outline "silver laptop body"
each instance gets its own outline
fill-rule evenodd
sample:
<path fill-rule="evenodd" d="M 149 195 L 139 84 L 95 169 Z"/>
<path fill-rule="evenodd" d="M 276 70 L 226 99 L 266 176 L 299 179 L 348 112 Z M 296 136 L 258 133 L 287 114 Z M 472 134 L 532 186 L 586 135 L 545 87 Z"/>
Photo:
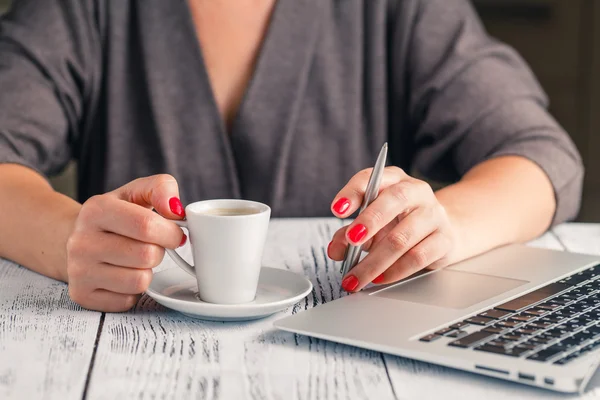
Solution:
<path fill-rule="evenodd" d="M 588 346 L 585 352 L 563 364 L 555 363 L 558 358 L 566 358 L 565 353 L 543 360 L 553 350 L 551 341 L 541 347 L 515 355 L 500 354 L 479 349 L 501 334 L 486 337 L 482 345 L 459 346 L 450 344 L 464 337 L 475 338 L 489 333 L 473 334 L 496 324 L 501 318 L 485 325 L 469 324 L 456 329 L 461 334 L 456 337 L 448 337 L 443 332 L 451 326 L 506 304 L 509 309 L 526 305 L 531 312 L 546 312 L 535 305 L 556 304 L 540 297 L 541 292 L 563 297 L 561 289 L 575 287 L 573 283 L 568 284 L 563 280 L 600 263 L 600 257 L 527 247 L 518 244 L 500 248 L 441 270 L 433 271 L 391 285 L 368 288 L 362 291 L 276 321 L 275 327 L 287 331 L 365 348 L 562 392 L 583 392 L 598 365 L 600 344 L 600 325 L 597 337 L 570 347 L 569 354 L 574 355 L 576 350 Z M 600 288 L 600 270 L 599 275 L 579 284 L 591 290 L 596 278 Z M 549 349 L 537 359 L 532 355 L 544 349 Z M 533 322 L 543 325 L 542 316 L 534 317 Z M 540 330 L 538 334 L 548 339 L 549 331 Z M 526 318 L 530 317 L 522 309 L 517 313 Z M 587 291 L 586 295 L 593 295 L 600 292 Z M 526 342 L 522 347 L 533 347 Z M 596 298 L 589 297 L 587 304 Z M 600 313 L 600 301 L 596 305 Z M 599 341 L 597 348 L 592 344 Z"/>

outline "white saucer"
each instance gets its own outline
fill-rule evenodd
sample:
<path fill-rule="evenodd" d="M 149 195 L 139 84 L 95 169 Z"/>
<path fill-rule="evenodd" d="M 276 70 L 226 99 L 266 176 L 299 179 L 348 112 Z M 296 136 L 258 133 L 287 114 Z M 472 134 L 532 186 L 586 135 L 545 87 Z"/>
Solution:
<path fill-rule="evenodd" d="M 216 321 L 242 321 L 262 318 L 280 311 L 297 302 L 308 295 L 312 289 L 312 283 L 304 277 L 289 271 L 267 267 L 263 267 L 261 271 L 255 301 L 246 304 L 234 305 L 214 304 L 201 301 L 198 296 L 196 279 L 177 267 L 154 274 L 152 282 L 146 293 L 156 301 L 164 306 L 182 313 L 193 318 Z"/>

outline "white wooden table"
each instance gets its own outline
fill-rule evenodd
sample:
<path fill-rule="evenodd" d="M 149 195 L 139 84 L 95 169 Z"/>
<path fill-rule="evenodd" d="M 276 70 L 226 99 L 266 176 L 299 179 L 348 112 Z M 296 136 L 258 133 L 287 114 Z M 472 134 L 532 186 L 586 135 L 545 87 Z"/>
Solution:
<path fill-rule="evenodd" d="M 306 275 L 314 285 L 314 291 L 296 306 L 266 319 L 247 323 L 220 323 L 195 320 L 164 308 L 145 295 L 134 309 L 127 313 L 109 314 L 84 310 L 69 300 L 67 286 L 0 259 L 0 399 L 188 399 L 453 399 L 541 399 L 566 397 L 545 391 L 398 357 L 275 330 L 271 323 L 284 316 L 341 297 L 339 267 L 326 257 L 325 250 L 330 238 L 342 222 L 332 219 L 276 220 L 271 223 L 264 264 L 291 270 Z M 600 224 L 565 224 L 552 230 L 530 245 L 587 253 L 600 254 Z M 600 390 L 586 394 L 583 398 L 600 398 Z M 175 267 L 166 258 L 160 269 Z"/>

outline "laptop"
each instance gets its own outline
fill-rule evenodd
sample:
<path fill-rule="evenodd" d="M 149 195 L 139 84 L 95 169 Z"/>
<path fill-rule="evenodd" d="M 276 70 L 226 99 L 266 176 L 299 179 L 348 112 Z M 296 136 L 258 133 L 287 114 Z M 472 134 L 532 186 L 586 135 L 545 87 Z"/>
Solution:
<path fill-rule="evenodd" d="M 592 379 L 600 361 L 600 257 L 528 247 L 523 245 L 509 245 L 440 270 L 426 272 L 394 284 L 370 287 L 362 291 L 276 321 L 275 327 L 287 331 L 369 349 L 562 392 L 583 393 L 591 382 L 599 381 L 598 377 Z"/>

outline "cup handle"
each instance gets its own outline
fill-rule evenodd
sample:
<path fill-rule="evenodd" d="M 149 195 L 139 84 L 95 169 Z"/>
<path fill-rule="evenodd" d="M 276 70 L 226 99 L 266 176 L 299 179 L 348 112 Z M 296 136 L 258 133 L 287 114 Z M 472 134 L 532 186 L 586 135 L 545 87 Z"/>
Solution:
<path fill-rule="evenodd" d="M 175 250 L 171 249 L 165 249 L 167 253 L 171 258 L 179 267 L 192 276 L 196 277 L 195 268 L 182 258 Z M 176 224 L 181 227 L 188 228 L 187 221 L 183 220 L 171 220 Z"/>

